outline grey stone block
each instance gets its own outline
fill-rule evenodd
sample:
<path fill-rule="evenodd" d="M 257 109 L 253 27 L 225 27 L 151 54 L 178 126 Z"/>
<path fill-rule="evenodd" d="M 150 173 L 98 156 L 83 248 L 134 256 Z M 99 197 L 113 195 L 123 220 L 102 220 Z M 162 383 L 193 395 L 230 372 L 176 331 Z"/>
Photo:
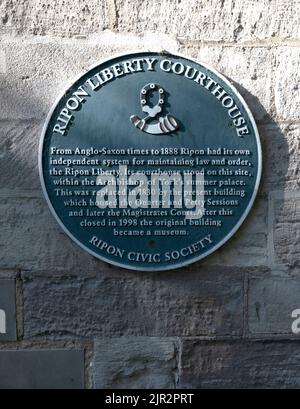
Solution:
<path fill-rule="evenodd" d="M 254 205 L 246 219 L 240 228 L 230 240 L 214 253 L 199 262 L 200 265 L 216 265 L 236 267 L 244 267 L 267 266 L 268 262 L 267 233 L 267 201 L 264 195 L 256 198 Z"/>
<path fill-rule="evenodd" d="M 248 318 L 250 334 L 258 335 L 263 334 L 285 334 L 295 336 L 292 332 L 291 327 L 294 320 L 291 316 L 293 310 L 300 308 L 300 302 L 299 298 L 300 290 L 300 279 L 268 277 L 270 278 L 263 278 L 251 279 L 249 285 Z"/>
<path fill-rule="evenodd" d="M 40 184 L 38 170 L 38 148 L 40 135 L 42 127 L 38 122 L 30 121 L 1 121 L 0 132 L 0 152 L 1 156 L 0 171 L 0 186 L 6 189 L 19 190 L 40 190 Z"/>
<path fill-rule="evenodd" d="M 84 354 L 82 350 L 0 350 L 0 389 L 84 389 Z"/>
<path fill-rule="evenodd" d="M 106 2 L 79 0 L 68 2 L 61 0 L 54 0 L 50 2 L 43 0 L 21 0 L 17 2 L 13 2 L 6 0 L 1 3 L 1 10 L 2 22 L 0 32 L 2 34 L 15 34 L 22 35 L 26 34 L 41 35 L 52 35 L 65 37 L 85 35 L 105 28 L 107 23 L 108 16 L 105 8 Z"/>
<path fill-rule="evenodd" d="M 39 120 L 42 126 L 50 109 L 60 94 L 70 87 L 77 77 L 87 71 L 90 66 L 104 59 L 110 58 L 116 54 L 125 54 L 134 48 L 138 49 L 153 48 L 160 49 L 164 46 L 168 49 L 173 46 L 176 41 L 163 37 L 153 36 L 141 38 L 129 34 L 121 35 L 108 32 L 90 41 L 79 40 L 74 42 L 69 40 L 58 41 L 51 38 L 38 37 L 37 40 L 26 37 L 22 43 L 17 39 L 10 37 L 4 39 L 1 43 L 0 49 L 5 58 L 6 70 L 1 76 L 0 99 L 0 119 L 19 120 Z"/>
<path fill-rule="evenodd" d="M 298 190 L 300 185 L 299 174 L 300 130 L 300 126 L 297 124 L 283 124 L 279 125 L 271 124 L 269 125 L 263 125 L 259 126 L 262 143 L 263 155 L 263 172 L 261 184 L 261 191 L 268 193 L 268 192 L 276 190 Z"/>
<path fill-rule="evenodd" d="M 296 37 L 299 33 L 299 26 L 297 22 L 297 0 L 293 0 L 287 3 L 283 0 L 271 1 L 264 0 L 259 2 L 254 0 L 236 1 L 227 0 L 223 1 L 211 0 L 205 2 L 196 0 L 187 1 L 175 0 L 163 0 L 159 2 L 153 2 L 149 0 L 117 0 L 117 29 L 125 31 L 131 31 L 139 33 L 146 31 L 169 33 L 185 39 L 207 41 L 236 41 L 243 42 L 260 40 L 272 37 Z"/>
<path fill-rule="evenodd" d="M 274 341 L 252 342 L 239 341 L 235 342 L 209 342 L 190 339 L 182 340 L 181 363 L 181 367 L 178 387 L 183 388 L 222 388 L 226 389 L 239 388 L 300 388 L 300 361 L 299 342 L 295 341 L 278 342 Z"/>
<path fill-rule="evenodd" d="M 2 74 L 6 74 L 7 70 L 6 58 L 6 54 L 5 54 L 4 50 L 0 50 L 0 75 Z"/>
<path fill-rule="evenodd" d="M 98 277 L 61 277 L 51 274 L 36 276 L 30 272 L 23 274 L 24 308 L 24 338 L 43 338 L 46 334 L 49 339 L 75 337 L 114 336 L 133 335 L 156 336 L 235 335 L 241 334 L 243 325 L 243 280 L 242 275 L 231 270 L 226 273 L 221 270 L 207 269 L 192 271 L 185 269 L 158 274 L 148 273 L 130 273 L 125 270 L 115 276 L 114 269 Z"/>
<path fill-rule="evenodd" d="M 141 37 L 136 37 L 131 34 L 121 34 L 105 33 L 92 41 L 62 42 L 39 40 L 40 41 L 26 40 L 25 46 L 16 41 L 8 39 L 2 43 L 0 50 L 5 57 L 6 70 L 2 77 L 2 86 L 0 90 L 0 118 L 15 120 L 35 118 L 44 120 L 47 113 L 58 96 L 70 85 L 72 80 L 89 68 L 92 64 L 118 53 L 125 53 L 135 49 L 166 49 L 170 51 L 179 51 L 189 57 L 210 65 L 233 81 L 249 105 L 257 120 L 265 120 L 272 110 L 271 98 L 272 60 L 270 49 L 263 47 L 247 47 L 247 51 L 242 47 L 225 47 L 218 44 L 198 47 L 182 45 L 182 47 L 171 37 L 148 35 Z M 261 64 L 262 60 L 266 64 Z"/>
<path fill-rule="evenodd" d="M 275 67 L 275 76 L 274 80 L 275 86 L 275 104 L 278 117 L 284 120 L 300 120 L 300 94 L 299 90 L 300 72 L 299 45 L 298 47 L 280 47 L 276 50 Z M 295 13 L 299 17 L 299 13 Z M 299 4 L 297 7 L 299 11 Z"/>
<path fill-rule="evenodd" d="M 62 0 L 55 0 L 50 4 L 46 0 L 12 2 L 5 0 L 1 4 L 2 23 L 0 33 L 14 35 L 42 35 L 66 37 L 83 37 L 108 28 L 125 32 L 133 32 L 139 34 L 145 32 L 166 33 L 190 40 L 212 41 L 255 41 L 273 37 L 293 38 L 300 34 L 297 19 L 297 0 L 292 0 L 288 2 L 281 0 L 271 2 L 267 0 L 259 2 L 253 0 L 239 1 L 225 1 L 211 0 L 204 2 L 196 0 L 187 1 L 175 0 L 163 0 L 159 2 L 152 2 L 148 0 L 110 0 L 100 2 L 96 0 L 84 1 L 76 0 L 71 3 L 66 3 Z"/>
<path fill-rule="evenodd" d="M 0 242 L 1 253 L 0 254 L 0 264 L 1 268 L 41 269 L 52 268 L 55 270 L 59 270 L 68 268 L 76 270 L 84 265 L 86 268 L 93 263 L 94 258 L 82 250 L 72 241 L 66 235 L 50 213 L 45 200 L 42 198 L 9 196 L 7 191 L 0 191 L 0 227 L 1 231 Z"/>
<path fill-rule="evenodd" d="M 171 338 L 139 337 L 122 337 L 118 338 L 105 338 L 96 340 L 95 344 L 93 364 L 93 374 L 95 389 L 102 389 L 130 389 L 134 388 L 145 389 L 153 388 L 164 389 L 171 389 L 175 387 L 177 366 L 176 353 L 176 340 Z"/>
<path fill-rule="evenodd" d="M 256 121 L 261 121 L 267 119 L 269 115 L 273 112 L 271 100 L 272 66 L 272 57 L 270 48 L 264 47 L 243 47 L 239 45 L 235 47 L 229 47 L 219 44 L 202 45 L 198 48 L 193 45 L 182 45 L 179 51 L 200 62 L 207 64 L 221 73 L 230 80 L 244 98 L 254 116 Z M 264 60 L 264 64 L 260 63 Z"/>
<path fill-rule="evenodd" d="M 299 241 L 300 233 L 300 192 L 297 192 L 297 196 L 293 197 L 293 195 L 288 195 L 284 198 L 274 199 L 274 224 L 273 228 L 274 244 L 274 248 L 276 260 L 278 263 L 282 263 L 291 267 L 295 267 L 300 265 L 300 239 Z"/>
<path fill-rule="evenodd" d="M 0 279 L 0 341 L 13 341 L 17 339 L 16 326 L 16 296 L 15 279 Z"/>

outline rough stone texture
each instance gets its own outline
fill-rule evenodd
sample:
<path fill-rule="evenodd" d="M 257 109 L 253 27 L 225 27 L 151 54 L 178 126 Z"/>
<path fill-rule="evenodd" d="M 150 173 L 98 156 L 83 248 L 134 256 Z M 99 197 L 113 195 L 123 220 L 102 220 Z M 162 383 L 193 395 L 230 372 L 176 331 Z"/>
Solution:
<path fill-rule="evenodd" d="M 241 227 L 227 243 L 211 255 L 204 259 L 199 261 L 199 265 L 211 265 L 234 266 L 266 266 L 268 262 L 267 231 L 267 203 L 265 197 L 261 196 L 262 197 L 257 197 L 254 205 Z"/>
<path fill-rule="evenodd" d="M 175 387 L 177 366 L 176 353 L 176 340 L 171 338 L 139 337 L 119 337 L 121 338 L 100 339 L 96 340 L 94 348 L 93 372 L 94 378 L 94 384 L 96 389 L 109 389 L 114 388 L 126 389 L 137 388 L 141 389 L 152 388 L 159 389 L 164 388 L 171 389 Z"/>
<path fill-rule="evenodd" d="M 84 388 L 84 354 L 82 350 L 47 350 L 0 350 L 0 389 L 80 389 Z"/>
<path fill-rule="evenodd" d="M 37 155 L 41 128 L 36 122 L 30 121 L 2 121 L 0 129 L 0 186 L 6 189 L 18 189 L 31 191 L 36 190 L 40 190 Z"/>
<path fill-rule="evenodd" d="M 300 388 L 300 362 L 299 341 L 289 342 L 278 342 L 274 341 L 256 342 L 207 342 L 190 339 L 184 339 L 182 343 L 180 375 L 178 387 L 185 388 L 223 388 L 227 389 L 238 388 Z"/>
<path fill-rule="evenodd" d="M 298 197 L 289 197 L 282 199 L 275 200 L 274 205 L 274 242 L 275 254 L 279 262 L 286 264 L 292 267 L 299 266 L 300 264 L 300 249 L 299 245 L 300 239 L 300 192 L 298 192 Z"/>
<path fill-rule="evenodd" d="M 263 40 L 270 37 L 293 38 L 299 36 L 299 26 L 295 9 L 297 5 L 297 0 L 288 1 L 282 0 L 265 0 L 258 2 L 254 0 L 239 1 L 229 0 L 218 1 L 214 0 L 205 1 L 199 0 L 163 0 L 159 2 L 146 0 L 108 0 L 100 1 L 96 0 L 84 1 L 76 0 L 71 3 L 60 0 L 54 0 L 51 4 L 44 0 L 34 0 L 13 2 L 8 0 L 3 0 L 1 4 L 0 11 L 1 25 L 0 34 L 19 35 L 31 34 L 36 35 L 52 35 L 64 37 L 84 37 L 109 28 L 125 32 L 141 33 L 146 32 L 158 32 L 172 35 L 186 39 L 202 41 L 250 41 Z"/>
<path fill-rule="evenodd" d="M 106 2 L 79 0 L 75 0 L 71 2 L 67 2 L 63 0 L 52 0 L 51 2 L 43 0 L 25 0 L 15 1 L 5 0 L 1 1 L 0 10 L 1 25 L 0 34 L 26 34 L 43 35 L 75 36 L 86 35 L 92 32 L 104 29 L 106 25 L 106 21 L 107 17 L 105 11 Z"/>
<path fill-rule="evenodd" d="M 98 52 L 97 47 L 90 48 L 83 45 L 78 47 L 70 45 L 62 46 L 56 43 L 30 43 L 25 46 L 19 43 L 4 43 L 2 47 L 6 54 L 7 68 L 7 74 L 2 78 L 0 90 L 1 100 L 0 106 L 1 110 L 1 117 L 9 119 L 26 119 L 37 118 L 43 123 L 48 112 L 55 101 L 59 93 L 63 92 L 71 83 L 71 81 L 83 71 L 82 66 L 88 67 L 96 58 L 101 59 L 103 54 Z"/>
<path fill-rule="evenodd" d="M 172 50 L 176 49 L 177 42 L 164 36 L 159 37 L 152 35 L 141 38 L 132 35 L 126 36 L 119 35 L 108 32 L 91 41 L 78 40 L 74 42 L 67 40 L 62 41 L 54 40 L 49 42 L 45 38 L 25 39 L 21 42 L 10 38 L 4 40 L 0 46 L 0 51 L 5 57 L 6 71 L 0 77 L 0 119 L 19 119 L 26 120 L 34 118 L 43 123 L 51 107 L 59 95 L 93 64 L 117 54 L 125 53 L 133 49 L 147 49 L 151 47 L 155 49 L 165 48 Z"/>
<path fill-rule="evenodd" d="M 180 47 L 180 52 L 196 60 L 207 64 L 221 73 L 229 79 L 245 99 L 251 110 L 255 116 L 255 119 L 259 121 L 267 119 L 272 110 L 271 99 L 272 56 L 272 51 L 270 47 L 231 47 L 216 45 L 201 45 L 199 48 L 192 45 L 185 45 Z M 260 63 L 264 60 L 264 64 Z"/>
<path fill-rule="evenodd" d="M 300 283 L 299 279 L 274 278 L 270 278 L 250 279 L 249 290 L 248 312 L 249 316 L 249 330 L 250 334 L 258 335 L 263 334 L 285 334 L 293 336 L 291 327 L 294 320 L 291 316 L 292 311 L 299 308 L 299 303 Z"/>
<path fill-rule="evenodd" d="M 20 268 L 24 269 L 53 268 L 57 270 L 69 268 L 72 270 L 78 268 L 78 262 L 87 267 L 93 263 L 93 258 L 85 253 L 68 238 L 50 213 L 44 198 L 33 197 L 27 196 L 25 190 L 23 198 L 21 193 L 17 194 L 21 197 L 9 196 L 7 191 L 0 191 L 0 227 L 1 231 L 0 242 L 0 262 L 1 268 Z"/>
<path fill-rule="evenodd" d="M 13 341 L 17 340 L 16 311 L 16 284 L 14 279 L 4 279 L 0 278 L 0 309 L 1 313 L 0 324 L 1 329 L 0 332 L 0 341 Z"/>
<path fill-rule="evenodd" d="M 232 271 L 220 274 L 220 270 L 202 269 L 198 271 L 181 270 L 172 272 L 155 274 L 121 272 L 114 277 L 112 273 L 83 277 L 51 277 L 51 275 L 27 273 L 23 275 L 25 338 L 42 338 L 46 336 L 51 339 L 68 337 L 119 336 L 127 335 L 170 336 L 218 335 L 241 335 L 243 323 L 243 281 L 241 275 Z"/>
<path fill-rule="evenodd" d="M 254 0 L 237 1 L 231 0 L 216 1 L 212 0 L 207 1 L 197 0 L 164 0 L 157 2 L 149 0 L 116 0 L 117 8 L 117 25 L 119 30 L 141 33 L 145 31 L 157 31 L 178 36 L 184 39 L 203 41 L 241 41 L 260 40 L 272 37 L 293 37 L 299 35 L 299 25 L 295 11 L 298 1 L 273 0 L 263 0 L 258 2 Z"/>
<path fill-rule="evenodd" d="M 275 104 L 278 117 L 284 120 L 300 120 L 300 94 L 299 90 L 300 74 L 300 70 L 299 47 L 281 47 L 277 49 L 274 67 L 275 75 Z M 299 23 L 297 27 L 300 27 Z"/>
<path fill-rule="evenodd" d="M 3 74 L 5 74 L 7 70 L 6 60 L 6 56 L 4 51 L 2 50 L 0 50 L 0 75 Z"/>
<path fill-rule="evenodd" d="M 260 190 L 266 193 L 268 193 L 273 190 L 298 190 L 300 185 L 299 170 L 300 131 L 300 124 L 277 124 L 273 123 L 271 124 L 259 126 L 259 130 L 262 144 L 263 160 L 263 171 Z"/>
<path fill-rule="evenodd" d="M 58 90 L 62 91 L 81 73 L 94 63 L 111 55 L 128 51 L 132 49 L 152 48 L 156 49 L 165 48 L 169 51 L 176 51 L 179 45 L 175 42 L 146 36 L 141 39 L 133 36 L 129 37 L 107 34 L 102 36 L 95 42 L 84 43 L 80 40 L 75 44 L 68 42 L 30 42 L 24 46 L 17 42 L 5 41 L 1 47 L 6 59 L 6 73 L 2 74 L 0 90 L 0 118 L 7 119 L 29 119 L 33 118 L 44 119 L 58 95 Z M 225 75 L 231 80 L 245 99 L 258 121 L 266 120 L 273 111 L 271 90 L 272 68 L 272 53 L 270 48 L 262 47 L 224 47 L 217 45 L 213 46 L 203 46 L 199 48 L 189 47 L 180 47 L 179 51 L 187 56 L 209 65 Z M 260 64 L 263 59 L 265 65 Z"/>
<path fill-rule="evenodd" d="M 106 263 L 97 260 L 84 251 L 64 233 L 51 213 L 43 196 L 41 190 L 32 190 L 39 182 L 37 168 L 37 160 L 33 157 L 35 152 L 30 149 L 28 155 L 31 159 L 28 164 L 21 160 L 23 168 L 18 165 L 19 150 L 15 146 L 4 153 L 10 159 L 7 166 L 3 166 L 3 173 L 0 177 L 13 188 L 0 190 L 0 223 L 2 234 L 0 240 L 0 262 L 1 268 L 15 268 L 41 270 L 48 270 L 52 268 L 59 271 L 68 269 L 79 271 L 85 270 L 90 271 L 107 269 Z M 216 252 L 206 259 L 195 264 L 195 270 L 198 266 L 205 265 L 212 266 L 216 265 L 235 266 L 263 266 L 267 264 L 267 239 L 266 212 L 266 201 L 262 199 L 257 199 L 257 204 L 233 239 L 228 242 L 225 247 Z M 18 130 L 14 128 L 10 130 L 12 134 Z M 24 178 L 24 190 L 21 182 Z M 24 135 L 25 141 L 30 137 Z M 13 175 L 10 181 L 8 175 Z M 17 173 L 13 172 L 16 167 Z M 30 142 L 35 144 L 35 140 Z"/>
<path fill-rule="evenodd" d="M 5 57 L 5 73 L 1 74 L 0 98 L 0 118 L 7 119 L 29 119 L 33 118 L 44 119 L 58 95 L 58 90 L 63 91 L 81 73 L 96 62 L 115 54 L 122 53 L 133 49 L 159 49 L 166 48 L 169 52 L 178 50 L 187 56 L 209 65 L 222 73 L 231 80 L 245 99 L 258 121 L 266 120 L 273 113 L 272 90 L 271 82 L 273 77 L 272 52 L 271 47 L 228 47 L 217 45 L 196 47 L 190 46 L 180 46 L 176 41 L 168 40 L 164 37 L 144 36 L 142 38 L 106 33 L 89 42 L 78 41 L 74 44 L 69 41 L 58 42 L 54 41 L 49 43 L 44 40 L 26 41 L 24 45 L 16 41 L 6 40 L 1 46 L 0 50 Z M 293 97 L 288 103 L 292 105 Z M 296 111 L 297 102 L 293 108 Z"/>

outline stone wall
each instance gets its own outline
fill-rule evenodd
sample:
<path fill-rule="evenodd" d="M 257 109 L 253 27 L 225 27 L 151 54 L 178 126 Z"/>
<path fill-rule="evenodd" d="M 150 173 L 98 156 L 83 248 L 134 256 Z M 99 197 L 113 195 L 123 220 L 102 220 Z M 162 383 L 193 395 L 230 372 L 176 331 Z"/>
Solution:
<path fill-rule="evenodd" d="M 2 0 L 0 4 L 0 201 L 0 278 L 15 278 L 17 285 L 17 342 L 0 342 L 0 350 L 84 349 L 85 358 L 85 384 L 86 388 L 119 387 L 125 388 L 254 387 L 300 387 L 300 338 L 291 331 L 291 311 L 300 307 L 300 193 L 299 180 L 300 102 L 299 84 L 300 68 L 300 0 L 73 0 Z M 51 214 L 41 191 L 37 166 L 39 136 L 48 111 L 59 93 L 92 64 L 117 53 L 146 49 L 165 50 L 180 53 L 210 65 L 232 80 L 250 107 L 258 124 L 263 148 L 263 175 L 258 197 L 250 214 L 237 234 L 217 252 L 189 267 L 169 272 L 149 273 L 127 271 L 101 262 L 83 251 L 65 235 Z"/>

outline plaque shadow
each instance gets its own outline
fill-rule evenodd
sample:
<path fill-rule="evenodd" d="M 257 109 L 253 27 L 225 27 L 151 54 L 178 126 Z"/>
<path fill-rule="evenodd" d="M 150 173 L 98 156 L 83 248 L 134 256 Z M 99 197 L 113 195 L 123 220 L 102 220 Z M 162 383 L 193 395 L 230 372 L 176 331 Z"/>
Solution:
<path fill-rule="evenodd" d="M 165 90 L 165 96 L 164 111 L 163 109 L 164 114 L 170 113 L 169 114 L 173 115 L 172 108 L 169 102 L 170 94 L 169 92 Z M 179 126 L 178 125 L 178 130 L 176 130 L 169 134 L 172 136 L 178 135 L 178 131 L 185 132 L 186 130 L 186 128 L 178 116 L 176 116 L 176 120 Z"/>
<path fill-rule="evenodd" d="M 227 253 L 231 253 L 233 258 L 239 257 L 239 247 L 246 247 L 245 243 L 251 234 L 255 240 L 255 232 L 249 231 L 252 225 L 260 224 L 256 222 L 257 214 L 263 212 L 260 208 L 264 209 L 262 217 L 266 226 L 265 237 L 267 241 L 267 206 L 268 194 L 272 191 L 285 188 L 286 182 L 285 177 L 288 171 L 289 165 L 289 146 L 283 131 L 261 103 L 258 98 L 242 86 L 230 79 L 229 79 L 243 97 L 253 116 L 257 126 L 260 138 L 262 151 L 262 171 L 259 189 L 253 205 L 239 229 L 221 247 L 202 259 L 187 266 L 179 267 L 172 270 L 146 272 L 142 271 L 135 271 L 128 269 L 121 269 L 126 274 L 145 277 L 159 274 L 161 278 L 168 278 L 171 273 L 173 278 L 184 273 L 192 272 L 218 266 L 224 266 L 224 258 L 228 257 Z M 120 268 L 98 260 L 99 263 L 104 263 L 109 269 L 111 273 L 120 271 Z M 166 110 L 171 109 L 168 99 L 170 94 L 166 91 Z M 233 267 L 237 264 L 230 264 L 227 259 L 227 267 Z M 278 175 L 279 180 L 274 179 L 274 174 Z M 282 158 L 278 164 L 276 157 Z M 261 119 L 255 120 L 258 113 Z M 180 123 L 181 129 L 185 127 Z M 220 270 L 221 275 L 223 270 Z M 275 160 L 274 164 L 271 163 Z"/>
<path fill-rule="evenodd" d="M 250 234 L 249 229 L 255 223 L 259 207 L 263 207 L 263 202 L 265 202 L 265 210 L 263 218 L 266 225 L 265 238 L 267 242 L 267 222 L 268 212 L 267 203 L 269 193 L 275 190 L 284 190 L 286 183 L 285 175 L 287 175 L 290 161 L 289 154 L 289 146 L 285 135 L 283 131 L 274 119 L 261 103 L 258 98 L 242 86 L 230 78 L 228 78 L 242 96 L 249 108 L 253 116 L 257 126 L 261 144 L 262 156 L 262 170 L 259 188 L 253 205 L 242 224 L 232 237 L 218 249 L 214 252 L 206 257 L 194 263 L 194 268 L 199 268 L 211 266 L 223 265 L 223 254 L 235 252 L 234 257 L 238 257 L 238 252 L 235 248 L 242 245 L 244 237 L 249 237 Z M 273 174 L 278 174 L 280 181 L 274 180 Z M 276 156 L 281 157 L 280 164 L 276 160 Z M 257 120 L 258 112 L 261 119 Z M 271 164 L 275 158 L 275 164 Z M 266 244 L 266 252 L 269 251 Z"/>

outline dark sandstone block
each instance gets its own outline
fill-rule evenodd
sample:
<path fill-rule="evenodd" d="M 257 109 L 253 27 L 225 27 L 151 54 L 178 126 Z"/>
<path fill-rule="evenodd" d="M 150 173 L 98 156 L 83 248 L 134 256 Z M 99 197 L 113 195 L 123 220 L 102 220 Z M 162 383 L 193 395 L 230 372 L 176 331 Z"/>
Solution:
<path fill-rule="evenodd" d="M 23 274 L 24 308 L 24 330 L 25 338 L 42 338 L 46 333 L 48 338 L 56 338 L 133 335 L 160 336 L 231 335 L 241 334 L 243 325 L 243 276 L 232 271 L 224 273 L 209 269 L 196 271 L 181 269 L 174 272 L 154 274 L 120 272 L 117 276 L 112 273 L 101 276 L 56 276 L 28 273 Z"/>
<path fill-rule="evenodd" d="M 17 339 L 16 326 L 16 298 L 15 279 L 0 279 L 0 341 L 13 341 Z"/>
<path fill-rule="evenodd" d="M 285 334 L 294 336 L 291 329 L 292 323 L 294 320 L 291 316 L 292 311 L 300 307 L 300 279 L 289 278 L 268 277 L 270 278 L 261 278 L 251 279 L 249 285 L 248 317 L 250 334 L 258 335 L 259 334 Z"/>
<path fill-rule="evenodd" d="M 0 350 L 0 389 L 79 389 L 84 388 L 84 355 L 82 350 L 56 350 Z"/>
<path fill-rule="evenodd" d="M 208 342 L 195 339 L 184 339 L 182 343 L 180 381 L 178 387 L 185 388 L 300 388 L 300 358 L 299 341 L 262 341 L 258 342 L 236 341 Z"/>
<path fill-rule="evenodd" d="M 176 340 L 171 338 L 145 337 L 121 337 L 119 338 L 105 338 L 96 340 L 95 345 L 93 367 L 93 372 L 95 388 L 122 388 L 126 389 L 135 388 L 174 388 L 175 384 L 177 363 L 176 358 Z"/>

